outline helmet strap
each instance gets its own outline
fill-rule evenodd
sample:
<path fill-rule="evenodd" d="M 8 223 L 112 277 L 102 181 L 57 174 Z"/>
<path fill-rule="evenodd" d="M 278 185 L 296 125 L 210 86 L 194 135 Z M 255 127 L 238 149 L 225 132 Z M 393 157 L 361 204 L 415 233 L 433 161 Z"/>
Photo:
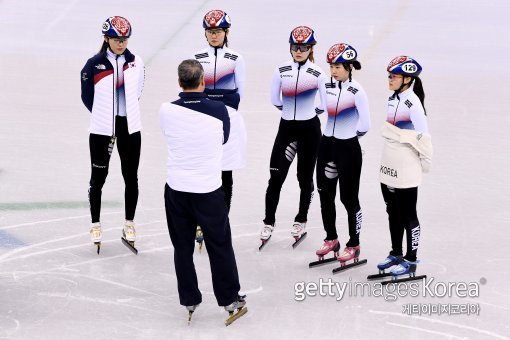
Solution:
<path fill-rule="evenodd" d="M 409 89 L 415 78 L 411 77 L 410 76 L 411 80 L 408 84 L 403 83 L 406 76 L 403 76 L 402 80 L 403 80 L 402 84 L 400 86 L 395 92 L 392 97 L 395 98 L 400 99 L 398 95 L 400 93 L 401 93 L 404 87 L 408 86 Z"/>

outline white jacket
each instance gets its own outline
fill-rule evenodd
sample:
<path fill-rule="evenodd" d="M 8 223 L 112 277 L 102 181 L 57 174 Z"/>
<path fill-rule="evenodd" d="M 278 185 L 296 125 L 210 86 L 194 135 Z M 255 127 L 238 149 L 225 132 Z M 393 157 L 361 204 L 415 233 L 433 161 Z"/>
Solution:
<path fill-rule="evenodd" d="M 116 69 L 117 65 L 112 65 L 107 56 L 107 52 L 100 53 L 89 59 L 81 72 L 82 101 L 91 113 L 89 133 L 110 136 L 115 135 L 115 116 L 117 115 L 116 94 Z M 140 131 L 142 128 L 140 116 L 139 100 L 144 86 L 144 65 L 142 59 L 126 50 L 124 54 L 125 62 L 118 65 L 123 68 L 123 74 L 125 97 L 125 109 L 127 117 L 128 126 L 128 130 L 130 134 Z"/>
<path fill-rule="evenodd" d="M 429 172 L 431 165 L 433 150 L 431 140 L 431 136 L 427 133 L 418 132 L 413 130 L 401 129 L 387 122 L 385 122 L 382 132 L 384 143 L 379 175 L 380 182 L 394 188 L 410 188 L 420 186 L 422 179 L 422 172 Z"/>

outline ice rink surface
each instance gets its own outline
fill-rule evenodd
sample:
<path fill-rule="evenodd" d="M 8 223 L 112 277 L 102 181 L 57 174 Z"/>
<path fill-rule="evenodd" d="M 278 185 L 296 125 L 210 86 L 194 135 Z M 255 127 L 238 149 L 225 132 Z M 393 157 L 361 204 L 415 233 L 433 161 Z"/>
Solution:
<path fill-rule="evenodd" d="M 373 0 L 344 2 L 266 1 L 158 1 L 0 0 L 0 339 L 317 339 L 326 337 L 360 339 L 510 339 L 509 243 L 510 207 L 509 151 L 510 107 L 508 57 L 510 50 L 510 2 L 504 1 Z M 247 167 L 234 173 L 234 197 L 230 218 L 242 289 L 247 295 L 249 313 L 227 328 L 222 324 L 228 313 L 218 307 L 213 296 L 207 251 L 194 256 L 204 300 L 188 327 L 186 310 L 179 305 L 171 245 L 165 221 L 163 191 L 165 179 L 166 145 L 157 124 L 160 103 L 177 99 L 176 69 L 179 62 L 206 46 L 201 20 L 206 10 L 222 8 L 233 18 L 229 46 L 243 55 L 247 66 L 247 91 L 240 107 L 249 133 Z M 370 102 L 372 129 L 361 141 L 364 154 L 360 197 L 364 218 L 361 235 L 362 255 L 369 264 L 332 276 L 334 265 L 308 269 L 324 237 L 317 194 L 310 209 L 307 238 L 295 251 L 291 247 L 290 227 L 297 208 L 299 191 L 293 166 L 285 183 L 278 211 L 275 234 L 263 252 L 257 252 L 270 155 L 280 116 L 268 99 L 272 69 L 289 58 L 287 39 L 292 27 L 309 24 L 319 35 L 315 53 L 318 64 L 329 74 L 324 54 L 333 43 L 346 42 L 357 48 L 363 68 L 353 75 L 365 88 Z M 432 277 L 441 295 L 448 284 L 477 286 L 479 297 L 462 297 L 453 290 L 449 296 L 407 295 L 396 299 L 347 293 L 343 296 L 309 296 L 303 301 L 296 301 L 296 284 L 328 282 L 346 284 L 363 283 L 389 251 L 390 244 L 386 213 L 378 181 L 378 165 L 382 144 L 380 130 L 386 115 L 387 86 L 386 65 L 394 56 L 408 53 L 422 63 L 429 126 L 435 150 L 432 171 L 419 189 L 418 211 L 422 229 L 418 273 Z M 100 256 L 89 241 L 89 215 L 87 197 L 89 175 L 88 114 L 80 99 L 79 73 L 86 60 L 100 49 L 102 22 L 111 15 L 125 15 L 134 26 L 128 49 L 142 57 L 146 64 L 146 84 L 141 103 L 143 120 L 141 165 L 139 171 L 140 196 L 136 219 L 139 255 L 135 256 L 119 242 L 123 220 L 123 185 L 117 152 L 112 156 L 110 173 L 103 191 L 102 222 L 105 236 Z M 402 313 L 406 306 L 428 306 L 448 305 L 448 313 Z M 338 199 L 337 227 L 342 248 L 347 240 L 346 216 Z M 478 314 L 467 314 L 463 306 L 479 308 Z"/>

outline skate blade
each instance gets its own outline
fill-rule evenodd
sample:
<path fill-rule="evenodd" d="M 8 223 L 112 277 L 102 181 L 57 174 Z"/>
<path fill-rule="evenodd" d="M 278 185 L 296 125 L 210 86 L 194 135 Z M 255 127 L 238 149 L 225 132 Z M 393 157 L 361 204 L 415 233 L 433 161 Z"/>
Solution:
<path fill-rule="evenodd" d="M 309 268 L 317 267 L 323 265 L 337 261 L 337 258 L 335 257 L 330 257 L 332 258 L 323 259 L 325 260 L 320 260 L 312 262 L 309 263 Z"/>
<path fill-rule="evenodd" d="M 424 279 L 428 276 L 424 275 L 421 275 L 419 276 L 408 277 L 404 278 L 384 281 L 381 282 L 382 285 L 385 285 L 393 283 L 399 283 L 404 282 L 415 281 L 419 280 Z"/>
<path fill-rule="evenodd" d="M 101 253 L 100 252 L 101 242 L 94 242 L 94 243 L 97 247 L 97 254 Z"/>
<path fill-rule="evenodd" d="M 228 326 L 245 314 L 248 312 L 247 307 L 242 307 L 242 308 L 237 311 L 237 312 L 233 314 L 225 321 L 225 325 Z"/>
<path fill-rule="evenodd" d="M 189 311 L 188 321 L 188 325 L 192 324 L 191 323 L 193 311 Z"/>
<path fill-rule="evenodd" d="M 335 274 L 339 272 L 344 271 L 351 268 L 361 265 L 365 264 L 367 263 L 367 259 L 363 259 L 365 260 L 359 260 L 361 261 L 351 263 L 344 266 L 341 266 L 332 270 L 332 273 Z"/>
<path fill-rule="evenodd" d="M 262 240 L 261 239 L 262 243 L 259 247 L 259 251 L 261 251 L 266 245 L 271 238 L 272 234 L 268 239 L 264 240 Z"/>
<path fill-rule="evenodd" d="M 303 233 L 301 237 L 295 241 L 292 245 L 293 250 L 294 249 L 306 238 L 307 234 L 307 232 Z"/>
<path fill-rule="evenodd" d="M 134 243 L 133 241 L 129 241 L 127 240 L 123 237 L 121 237 L 122 243 L 127 247 L 136 255 L 138 254 L 138 250 L 134 247 Z"/>
<path fill-rule="evenodd" d="M 376 274 L 368 275 L 367 278 L 367 280 L 371 280 L 387 277 L 391 276 L 391 274 L 390 272 L 386 272 L 388 273 Z"/>

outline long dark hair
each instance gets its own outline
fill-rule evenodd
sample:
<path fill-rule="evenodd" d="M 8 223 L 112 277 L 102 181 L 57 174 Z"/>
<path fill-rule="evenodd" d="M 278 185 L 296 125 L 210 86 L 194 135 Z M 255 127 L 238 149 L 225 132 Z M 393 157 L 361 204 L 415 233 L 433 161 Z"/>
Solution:
<path fill-rule="evenodd" d="M 105 52 L 108 49 L 109 45 L 107 41 L 105 40 L 104 40 L 99 51 L 100 54 Z"/>
<path fill-rule="evenodd" d="M 420 78 L 418 77 L 413 77 L 414 81 L 413 91 L 417 96 L 419 98 L 424 110 L 426 116 L 426 111 L 424 103 L 425 95 L 422 82 Z"/>

